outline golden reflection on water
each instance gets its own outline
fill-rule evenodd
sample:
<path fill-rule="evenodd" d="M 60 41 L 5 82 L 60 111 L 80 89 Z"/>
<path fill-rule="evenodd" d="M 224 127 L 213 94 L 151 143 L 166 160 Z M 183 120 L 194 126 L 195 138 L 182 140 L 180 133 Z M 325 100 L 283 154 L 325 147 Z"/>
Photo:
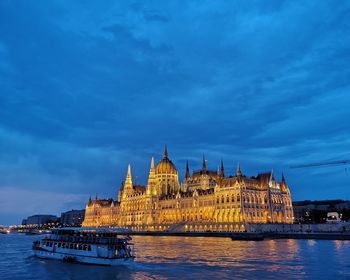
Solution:
<path fill-rule="evenodd" d="M 292 270 L 299 270 L 303 267 L 295 263 L 299 248 L 298 242 L 294 240 L 269 240 L 257 242 L 253 241 L 233 241 L 229 238 L 187 237 L 170 237 L 136 236 L 133 240 L 135 244 L 136 261 L 147 263 L 170 264 L 174 263 L 179 264 L 196 266 L 227 267 L 244 267 L 245 270 L 254 270 L 258 269 L 274 271 L 287 267 Z"/>

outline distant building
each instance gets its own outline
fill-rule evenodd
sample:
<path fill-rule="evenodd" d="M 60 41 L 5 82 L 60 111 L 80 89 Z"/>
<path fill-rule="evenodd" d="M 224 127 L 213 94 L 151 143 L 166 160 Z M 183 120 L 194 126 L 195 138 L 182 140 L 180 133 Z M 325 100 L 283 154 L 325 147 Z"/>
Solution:
<path fill-rule="evenodd" d="M 300 223 L 319 223 L 326 222 L 327 216 L 327 212 L 336 212 L 343 213 L 343 219 L 345 220 L 349 218 L 350 205 L 350 201 L 342 200 L 327 200 L 313 201 L 307 200 L 305 201 L 297 201 L 293 202 L 293 208 L 294 212 L 295 222 Z"/>
<path fill-rule="evenodd" d="M 50 223 L 55 223 L 60 219 L 56 216 L 52 215 L 34 215 L 28 217 L 22 221 L 22 225 L 42 225 Z"/>
<path fill-rule="evenodd" d="M 64 226 L 81 226 L 82 223 L 84 219 L 85 212 L 84 208 L 83 210 L 72 210 L 65 212 L 61 213 L 61 224 Z"/>

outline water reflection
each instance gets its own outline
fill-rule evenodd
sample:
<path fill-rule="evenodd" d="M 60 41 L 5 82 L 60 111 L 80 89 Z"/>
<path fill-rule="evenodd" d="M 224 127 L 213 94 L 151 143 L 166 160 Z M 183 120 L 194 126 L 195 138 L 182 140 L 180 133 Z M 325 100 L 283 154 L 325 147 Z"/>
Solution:
<path fill-rule="evenodd" d="M 297 255 L 299 251 L 299 246 L 297 241 L 293 240 L 269 240 L 261 242 L 247 241 L 232 241 L 228 238 L 197 238 L 163 237 L 157 238 L 151 237 L 136 237 L 134 241 L 137 249 L 136 253 L 138 256 L 136 260 L 143 263 L 173 264 L 179 266 L 184 270 L 187 266 L 196 267 L 213 267 L 218 270 L 223 269 L 228 267 L 232 268 L 239 267 L 241 271 L 282 271 L 280 270 L 298 272 L 303 268 Z"/>
<path fill-rule="evenodd" d="M 228 238 L 162 237 L 134 237 L 136 260 L 127 265 L 115 267 L 104 267 L 68 264 L 57 261 L 41 260 L 31 257 L 30 244 L 36 237 L 20 235 L 0 236 L 0 279 L 46 279 L 92 279 L 96 280 L 103 279 L 239 279 L 334 279 L 350 279 L 350 243 L 346 241 L 284 240 L 268 240 L 259 242 L 249 241 L 232 241 Z"/>

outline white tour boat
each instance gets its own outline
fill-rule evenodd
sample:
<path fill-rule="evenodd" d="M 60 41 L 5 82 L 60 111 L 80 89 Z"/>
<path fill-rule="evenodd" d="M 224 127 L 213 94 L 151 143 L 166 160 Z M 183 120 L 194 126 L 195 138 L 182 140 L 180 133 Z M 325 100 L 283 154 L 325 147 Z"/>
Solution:
<path fill-rule="evenodd" d="M 128 242 L 132 239 L 128 236 L 120 238 L 118 235 L 123 235 L 123 229 L 103 228 L 56 228 L 52 229 L 52 233 L 44 237 L 42 240 L 33 242 L 33 247 L 34 255 L 40 258 L 61 260 L 69 262 L 73 262 L 89 264 L 104 265 L 118 265 L 134 258 L 133 253 L 133 244 Z"/>

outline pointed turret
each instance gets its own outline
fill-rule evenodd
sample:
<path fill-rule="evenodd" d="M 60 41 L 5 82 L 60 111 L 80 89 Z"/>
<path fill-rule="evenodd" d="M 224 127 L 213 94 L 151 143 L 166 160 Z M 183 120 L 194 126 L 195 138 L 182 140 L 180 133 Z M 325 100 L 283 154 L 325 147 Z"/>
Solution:
<path fill-rule="evenodd" d="M 151 159 L 151 165 L 150 170 L 154 170 L 155 169 L 154 158 L 153 156 Z"/>
<path fill-rule="evenodd" d="M 97 202 L 98 198 L 98 194 L 96 192 L 96 196 L 95 199 Z"/>
<path fill-rule="evenodd" d="M 123 195 L 124 197 L 133 193 L 133 184 L 132 182 L 131 167 L 129 163 L 128 168 L 126 179 L 125 181 Z"/>
<path fill-rule="evenodd" d="M 128 166 L 127 177 L 131 177 L 131 165 L 129 164 Z"/>
<path fill-rule="evenodd" d="M 202 174 L 206 174 L 207 172 L 206 165 L 206 161 L 204 155 L 203 155 L 202 170 Z"/>
<path fill-rule="evenodd" d="M 117 201 L 120 202 L 124 191 L 124 182 L 122 179 L 117 196 Z"/>
<path fill-rule="evenodd" d="M 92 195 L 89 196 L 88 205 L 90 205 L 92 201 L 91 196 Z"/>
<path fill-rule="evenodd" d="M 156 195 L 156 191 L 155 180 L 156 182 L 155 171 L 154 159 L 152 156 L 151 162 L 149 174 L 147 188 L 147 194 L 150 195 Z"/>
<path fill-rule="evenodd" d="M 122 179 L 119 190 L 122 191 L 124 190 L 124 182 Z"/>
<path fill-rule="evenodd" d="M 271 170 L 269 179 L 268 184 L 270 188 L 274 188 L 275 187 L 274 180 L 273 170 Z"/>
<path fill-rule="evenodd" d="M 241 177 L 242 175 L 242 173 L 240 168 L 240 164 L 238 161 L 236 175 L 237 177 Z"/>
<path fill-rule="evenodd" d="M 186 164 L 186 171 L 185 178 L 188 179 L 190 178 L 190 173 L 188 161 L 187 159 Z"/>
<path fill-rule="evenodd" d="M 272 169 L 270 173 L 270 177 L 269 181 L 272 182 L 274 178 L 273 169 Z"/>
<path fill-rule="evenodd" d="M 220 176 L 223 177 L 225 177 L 224 168 L 223 160 L 221 160 L 220 172 Z"/>
<path fill-rule="evenodd" d="M 287 192 L 288 191 L 288 187 L 283 173 L 282 171 L 281 187 L 281 189 L 283 192 Z"/>

